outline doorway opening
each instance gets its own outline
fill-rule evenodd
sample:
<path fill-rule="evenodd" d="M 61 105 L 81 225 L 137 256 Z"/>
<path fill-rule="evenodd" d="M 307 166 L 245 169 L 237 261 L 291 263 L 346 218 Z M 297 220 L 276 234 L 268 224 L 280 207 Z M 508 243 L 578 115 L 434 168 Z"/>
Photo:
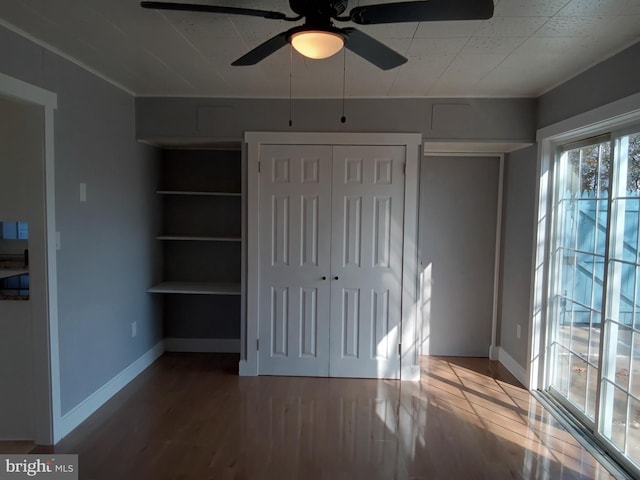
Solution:
<path fill-rule="evenodd" d="M 0 438 L 30 440 L 38 444 L 53 444 L 57 439 L 55 433 L 60 418 L 57 320 L 57 302 L 53 141 L 54 111 L 57 106 L 57 96 L 50 92 L 0 73 L 0 135 L 4 137 L 1 144 L 0 167 L 4 184 L 0 191 L 0 220 L 29 222 L 28 253 L 29 293 L 28 300 L 0 300 L 2 337 L 15 344 L 1 350 L 5 367 L 0 375 L 10 382 L 11 399 L 4 399 L 10 406 L 2 404 L 0 412 L 13 413 L 13 418 L 0 418 Z M 16 348 L 21 341 L 23 348 Z"/>

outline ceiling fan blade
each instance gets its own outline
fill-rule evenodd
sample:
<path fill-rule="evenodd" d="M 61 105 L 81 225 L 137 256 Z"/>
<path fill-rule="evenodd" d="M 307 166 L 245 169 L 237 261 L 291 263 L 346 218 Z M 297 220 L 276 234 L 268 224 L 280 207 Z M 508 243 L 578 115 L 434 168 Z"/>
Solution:
<path fill-rule="evenodd" d="M 428 0 L 426 1 L 411 1 L 395 3 L 370 5 L 357 7 L 351 10 L 348 19 L 357 24 L 379 24 L 409 22 L 444 21 L 459 20 L 477 20 L 488 19 L 493 16 L 494 7 L 493 0 Z"/>
<path fill-rule="evenodd" d="M 341 31 L 346 34 L 345 43 L 345 47 L 366 60 L 383 70 L 389 70 L 408 62 L 406 58 L 382 43 L 370 36 L 354 28 L 345 28 Z"/>
<path fill-rule="evenodd" d="M 282 20 L 294 20 L 294 18 L 287 17 L 284 13 L 271 11 L 231 7 L 207 5 L 169 2 L 143 1 L 139 4 L 144 8 L 151 9 L 180 11 L 199 12 L 240 15 L 262 17 L 262 18 Z M 295 20 L 299 19 L 300 17 L 295 18 Z"/>
<path fill-rule="evenodd" d="M 282 32 L 263 43 L 232 63 L 233 66 L 245 66 L 254 65 L 261 61 L 281 48 L 288 44 L 288 32 Z"/>

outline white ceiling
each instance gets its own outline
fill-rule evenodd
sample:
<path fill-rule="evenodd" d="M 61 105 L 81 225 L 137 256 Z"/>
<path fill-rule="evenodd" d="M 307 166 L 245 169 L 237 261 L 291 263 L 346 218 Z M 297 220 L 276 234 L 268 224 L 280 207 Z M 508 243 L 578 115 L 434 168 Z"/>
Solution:
<path fill-rule="evenodd" d="M 307 60 L 285 47 L 258 65 L 249 67 L 231 67 L 230 63 L 272 36 L 291 27 L 292 23 L 251 17 L 147 10 L 140 7 L 139 0 L 0 0 L 0 23 L 52 48 L 136 95 L 243 97 L 288 97 L 290 61 L 292 65 L 292 93 L 295 98 L 306 97 L 334 98 L 342 95 L 343 53 L 325 60 Z M 448 97 L 452 96 L 487 97 L 537 96 L 607 57 L 640 40 L 640 0 L 496 0 L 495 16 L 487 21 L 411 23 L 357 27 L 408 57 L 409 61 L 399 68 L 384 72 L 351 53 L 346 53 L 346 94 L 350 97 Z M 205 3 L 290 12 L 287 0 L 206 1 L 176 0 L 186 3 Z M 349 7 L 385 2 L 381 0 L 351 0 Z"/>

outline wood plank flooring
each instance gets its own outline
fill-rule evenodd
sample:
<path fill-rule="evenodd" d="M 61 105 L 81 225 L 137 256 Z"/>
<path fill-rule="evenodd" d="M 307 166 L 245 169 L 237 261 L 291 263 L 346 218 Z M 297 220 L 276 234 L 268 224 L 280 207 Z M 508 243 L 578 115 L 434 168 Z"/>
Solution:
<path fill-rule="evenodd" d="M 146 479 L 305 479 L 332 480 L 357 479 L 473 479 L 610 479 L 614 478 L 528 394 L 500 364 L 485 359 L 423 357 L 421 382 L 285 377 L 238 377 L 236 355 L 167 353 L 55 447 L 37 447 L 35 452 L 79 453 L 81 480 Z"/>
<path fill-rule="evenodd" d="M 35 446 L 33 442 L 29 441 L 0 441 L 0 453 L 7 454 L 25 454 L 31 452 Z"/>

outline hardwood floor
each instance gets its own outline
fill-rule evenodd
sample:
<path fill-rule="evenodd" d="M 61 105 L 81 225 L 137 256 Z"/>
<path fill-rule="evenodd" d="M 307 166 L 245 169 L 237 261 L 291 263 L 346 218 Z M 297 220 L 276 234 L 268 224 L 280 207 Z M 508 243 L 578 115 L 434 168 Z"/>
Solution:
<path fill-rule="evenodd" d="M 35 446 L 33 442 L 29 441 L 0 441 L 0 453 L 7 454 L 23 454 L 31 452 Z"/>
<path fill-rule="evenodd" d="M 37 447 L 36 452 L 79 453 L 81 480 L 116 479 L 309 479 L 330 480 L 357 479 L 605 479 L 614 478 L 564 430 L 499 363 L 483 359 L 424 357 L 421 362 L 422 382 L 283 377 L 237 377 L 237 357 L 233 355 L 167 353 L 54 448 Z"/>

